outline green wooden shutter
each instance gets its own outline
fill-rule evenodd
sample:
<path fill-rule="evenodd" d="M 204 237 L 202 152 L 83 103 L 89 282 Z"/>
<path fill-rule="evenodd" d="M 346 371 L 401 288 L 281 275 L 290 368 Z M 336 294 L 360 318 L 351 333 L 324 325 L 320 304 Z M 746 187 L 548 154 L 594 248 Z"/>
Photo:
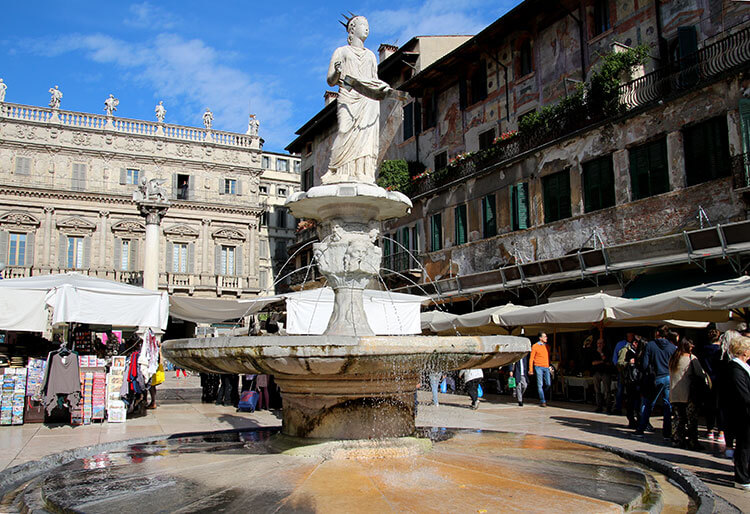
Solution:
<path fill-rule="evenodd" d="M 649 150 L 649 178 L 651 195 L 661 194 L 669 191 L 669 178 L 667 152 L 666 137 L 651 144 Z"/>
<path fill-rule="evenodd" d="M 173 258 L 174 246 L 171 241 L 167 241 L 166 245 L 165 264 L 165 270 L 168 272 L 174 272 L 173 265 Z"/>
<path fill-rule="evenodd" d="M 485 238 L 494 237 L 497 233 L 496 218 L 496 206 L 495 195 L 491 194 L 482 198 L 481 209 L 482 209 L 483 229 L 483 237 Z"/>
<path fill-rule="evenodd" d="M 431 246 L 430 250 L 435 251 L 440 250 L 442 246 L 442 222 L 440 213 L 436 213 L 431 216 Z"/>
<path fill-rule="evenodd" d="M 634 148 L 629 151 L 630 171 L 632 198 L 633 201 L 641 199 L 649 196 L 648 185 L 648 161 L 646 152 L 644 146 Z"/>
<path fill-rule="evenodd" d="M 243 272 L 243 251 L 242 253 L 243 247 L 239 245 L 235 247 L 235 274 L 238 276 L 242 276 Z"/>
<path fill-rule="evenodd" d="M 455 226 L 454 235 L 455 245 L 460 245 L 466 243 L 466 233 L 467 229 L 466 222 L 466 204 L 458 205 L 454 210 L 454 218 Z"/>
<path fill-rule="evenodd" d="M 139 267 L 138 254 L 138 239 L 131 239 L 129 244 L 130 248 L 129 247 L 130 252 L 129 259 L 129 271 L 137 271 Z"/>
<path fill-rule="evenodd" d="M 413 102 L 414 114 L 413 113 L 414 121 L 414 133 L 417 137 L 422 131 L 422 118 L 421 105 L 420 101 L 416 100 Z"/>
<path fill-rule="evenodd" d="M 126 168 L 120 168 L 120 178 L 119 182 L 122 186 L 123 185 L 127 184 L 127 172 Z"/>
<path fill-rule="evenodd" d="M 220 275 L 225 274 L 221 266 L 221 245 L 217 244 L 215 246 L 215 253 L 214 258 L 215 256 L 214 267 L 214 275 Z"/>
<path fill-rule="evenodd" d="M 188 245 L 187 267 L 187 271 L 190 275 L 194 273 L 195 247 L 195 243 L 191 241 Z"/>
<path fill-rule="evenodd" d="M 85 236 L 83 239 L 84 246 L 83 259 L 83 269 L 89 269 L 91 260 L 91 236 Z"/>
<path fill-rule="evenodd" d="M 413 102 L 403 107 L 403 141 L 406 141 L 414 135 L 414 106 L 415 102 Z"/>
<path fill-rule="evenodd" d="M 218 189 L 219 195 L 224 195 L 225 193 L 225 181 L 223 178 L 219 178 L 218 181 Z"/>
<path fill-rule="evenodd" d="M 174 173 L 172 176 L 172 199 L 177 199 L 178 193 L 178 174 Z"/>
<path fill-rule="evenodd" d="M 194 187 L 196 179 L 193 175 L 189 175 L 191 176 L 188 176 L 188 193 L 187 200 L 194 200 L 195 198 Z"/>
<path fill-rule="evenodd" d="M 68 242 L 66 234 L 58 233 L 58 264 L 60 268 L 64 269 L 69 267 L 68 264 L 67 252 Z"/>

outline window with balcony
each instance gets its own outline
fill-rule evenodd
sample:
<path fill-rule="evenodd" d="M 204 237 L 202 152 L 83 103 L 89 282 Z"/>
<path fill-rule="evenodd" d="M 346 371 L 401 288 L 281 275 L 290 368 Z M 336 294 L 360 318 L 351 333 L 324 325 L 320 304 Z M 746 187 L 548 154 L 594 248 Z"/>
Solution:
<path fill-rule="evenodd" d="M 610 21 L 610 11 L 609 4 L 610 0 L 596 0 L 594 5 L 593 20 L 593 35 L 595 36 L 603 33 L 607 31 L 611 28 Z"/>
<path fill-rule="evenodd" d="M 435 213 L 430 218 L 430 251 L 437 251 L 442 249 L 442 218 L 441 213 Z"/>
<path fill-rule="evenodd" d="M 29 157 L 25 157 L 17 156 L 16 159 L 15 175 L 30 175 L 31 171 L 31 163 L 32 159 Z"/>
<path fill-rule="evenodd" d="M 138 240 L 134 239 L 120 239 L 118 237 L 115 241 L 115 260 L 117 269 L 121 271 L 136 271 L 138 267 L 137 258 Z"/>
<path fill-rule="evenodd" d="M 172 250 L 172 264 L 171 271 L 175 273 L 188 273 L 189 266 L 188 259 L 188 243 L 173 243 Z"/>
<path fill-rule="evenodd" d="M 494 128 L 483 132 L 479 134 L 479 151 L 487 149 L 491 147 L 494 141 L 495 137 L 495 132 Z"/>
<path fill-rule="evenodd" d="M 434 156 L 434 170 L 432 171 L 437 171 L 447 167 L 448 162 L 447 157 L 447 150 L 439 153 Z"/>
<path fill-rule="evenodd" d="M 529 219 L 528 192 L 528 183 L 523 182 L 512 185 L 510 189 L 511 221 L 511 226 L 512 230 L 521 230 L 529 228 L 530 224 Z"/>
<path fill-rule="evenodd" d="M 633 201 L 664 193 L 669 191 L 669 184 L 666 136 L 656 140 L 640 145 L 629 150 L 630 172 L 632 195 Z"/>
<path fill-rule="evenodd" d="M 176 174 L 174 178 L 174 187 L 175 189 L 174 194 L 176 199 L 183 200 L 188 200 L 190 199 L 192 187 L 190 175 L 184 174 Z"/>
<path fill-rule="evenodd" d="M 496 208 L 496 201 L 494 193 L 481 198 L 481 202 L 483 235 L 484 238 L 494 237 L 497 233 Z"/>
<path fill-rule="evenodd" d="M 548 223 L 567 218 L 571 216 L 571 200 L 570 189 L 569 170 L 565 170 L 560 172 L 552 174 L 542 178 L 543 197 L 544 205 L 544 216 L 545 223 Z"/>
<path fill-rule="evenodd" d="M 84 237 L 80 236 L 69 236 L 67 239 L 67 268 L 74 269 L 84 269 L 85 265 L 84 261 L 85 251 Z"/>
<path fill-rule="evenodd" d="M 683 130 L 683 134 L 687 185 L 690 186 L 730 175 L 728 134 L 726 116 L 721 115 Z"/>
<path fill-rule="evenodd" d="M 454 237 L 455 245 L 461 245 L 467 243 L 467 232 L 468 228 L 467 223 L 467 209 L 465 203 L 454 208 Z"/>
<path fill-rule="evenodd" d="M 265 169 L 270 169 L 270 157 L 268 156 L 262 156 L 262 168 Z"/>
<path fill-rule="evenodd" d="M 236 248 L 232 246 L 221 245 L 220 250 L 220 275 L 231 276 L 237 275 L 235 262 Z"/>
<path fill-rule="evenodd" d="M 584 209 L 586 213 L 614 206 L 616 202 L 615 196 L 614 175 L 613 169 L 612 156 L 610 155 L 604 157 L 598 158 L 583 164 L 583 177 Z"/>
<path fill-rule="evenodd" d="M 26 253 L 27 233 L 10 233 L 9 236 L 8 253 L 6 262 L 8 266 L 26 266 Z"/>
<path fill-rule="evenodd" d="M 230 195 L 234 195 L 238 194 L 238 181 L 235 179 L 229 179 L 225 178 L 223 181 L 223 194 Z"/>
<path fill-rule="evenodd" d="M 283 159 L 277 158 L 276 161 L 276 171 L 287 172 L 289 171 L 289 162 L 287 159 Z"/>
<path fill-rule="evenodd" d="M 73 163 L 72 170 L 72 181 L 71 186 L 72 190 L 77 191 L 85 191 L 86 187 L 86 164 L 80 163 Z"/>

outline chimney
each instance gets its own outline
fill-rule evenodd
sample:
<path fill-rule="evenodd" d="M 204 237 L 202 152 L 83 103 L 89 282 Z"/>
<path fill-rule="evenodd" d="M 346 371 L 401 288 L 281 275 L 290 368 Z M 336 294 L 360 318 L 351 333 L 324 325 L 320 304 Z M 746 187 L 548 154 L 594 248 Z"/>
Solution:
<path fill-rule="evenodd" d="M 382 62 L 398 50 L 398 47 L 394 45 L 384 43 L 379 46 L 378 52 L 379 50 L 379 61 Z"/>
<path fill-rule="evenodd" d="M 332 91 L 325 91 L 324 95 L 325 105 L 327 105 L 337 98 L 338 94 L 338 92 Z"/>

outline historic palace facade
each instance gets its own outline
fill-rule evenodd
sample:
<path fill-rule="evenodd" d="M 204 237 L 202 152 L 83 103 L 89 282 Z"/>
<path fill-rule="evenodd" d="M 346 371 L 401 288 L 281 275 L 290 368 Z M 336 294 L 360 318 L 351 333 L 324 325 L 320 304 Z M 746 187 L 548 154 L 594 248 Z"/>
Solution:
<path fill-rule="evenodd" d="M 299 159 L 289 155 L 264 152 L 258 133 L 240 134 L 175 125 L 7 103 L 0 103 L 0 262 L 4 263 L 3 279 L 72 271 L 138 285 L 142 285 L 145 224 L 133 200 L 133 193 L 143 180 L 160 179 L 171 204 L 160 226 L 159 289 L 173 293 L 209 297 L 242 297 L 273 292 L 273 271 L 294 237 L 295 221 L 283 207 L 285 197 L 299 187 Z"/>

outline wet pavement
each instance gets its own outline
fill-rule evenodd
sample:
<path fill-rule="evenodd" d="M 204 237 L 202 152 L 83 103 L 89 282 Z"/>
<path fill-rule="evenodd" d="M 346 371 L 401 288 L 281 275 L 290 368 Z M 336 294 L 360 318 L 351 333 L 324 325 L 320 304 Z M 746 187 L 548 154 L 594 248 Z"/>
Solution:
<path fill-rule="evenodd" d="M 721 455 L 721 448 L 716 444 L 704 441 L 705 451 L 697 452 L 674 448 L 663 441 L 659 432 L 638 439 L 626 427 L 626 418 L 593 413 L 593 406 L 552 401 L 549 408 L 540 408 L 532 400 L 520 408 L 508 397 L 487 396 L 476 411 L 470 409 L 468 397 L 457 395 L 440 395 L 441 406 L 428 405 L 429 394 L 421 391 L 417 424 L 421 426 L 441 426 L 495 430 L 560 437 L 620 447 L 669 461 L 692 471 L 717 493 L 744 511 L 750 511 L 750 495 L 732 488 L 732 463 Z M 65 426 L 51 427 L 33 424 L 13 427 L 0 427 L 0 468 L 6 468 L 68 449 L 108 442 L 191 432 L 202 432 L 231 429 L 249 429 L 280 426 L 280 412 L 237 413 L 233 408 L 201 403 L 198 377 L 176 379 L 170 375 L 159 389 L 159 407 L 140 418 L 130 419 L 124 424 L 104 423 L 77 427 Z M 226 499 L 234 493 L 224 487 L 218 496 Z M 248 480 L 258 481 L 262 478 L 248 476 Z M 299 504 L 299 510 L 307 510 L 303 502 Z M 659 428 L 660 419 L 652 422 Z M 561 482 L 558 487 L 564 489 L 566 485 Z M 568 468 L 564 475 L 572 472 Z"/>

